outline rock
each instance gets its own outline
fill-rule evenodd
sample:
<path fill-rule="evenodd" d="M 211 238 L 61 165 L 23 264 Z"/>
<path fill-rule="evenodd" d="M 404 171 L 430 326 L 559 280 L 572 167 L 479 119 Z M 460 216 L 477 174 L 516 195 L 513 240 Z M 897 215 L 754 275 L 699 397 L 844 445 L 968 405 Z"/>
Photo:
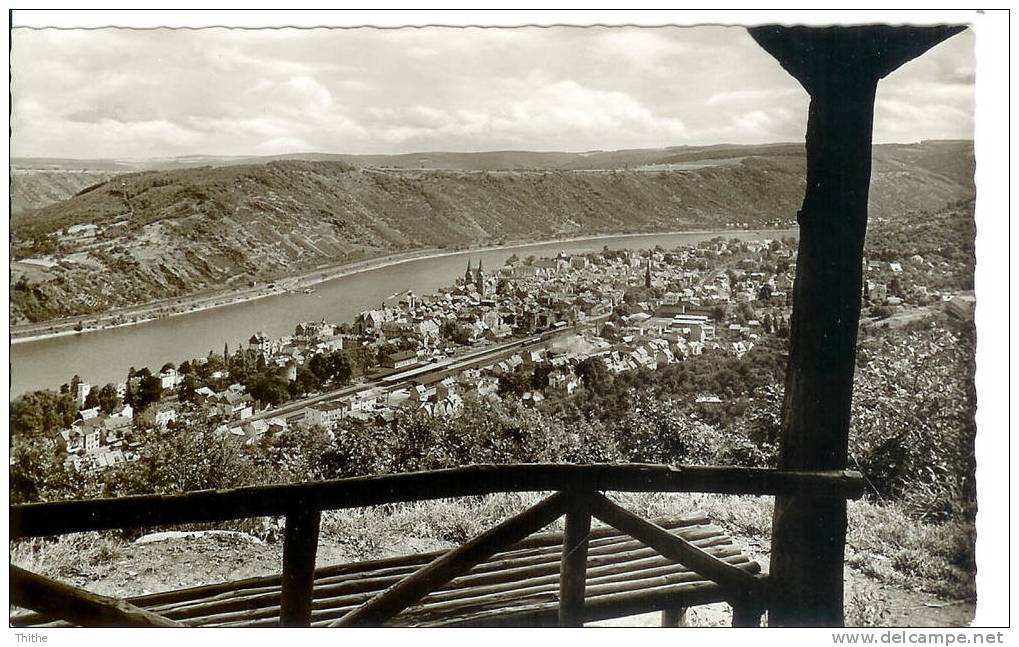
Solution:
<path fill-rule="evenodd" d="M 234 531 L 212 530 L 194 531 L 189 532 L 181 531 L 167 531 L 147 534 L 135 540 L 134 544 L 139 545 L 144 545 L 164 541 L 194 539 L 199 539 L 209 537 L 221 538 L 260 544 L 265 543 L 260 539 L 246 533 Z"/>

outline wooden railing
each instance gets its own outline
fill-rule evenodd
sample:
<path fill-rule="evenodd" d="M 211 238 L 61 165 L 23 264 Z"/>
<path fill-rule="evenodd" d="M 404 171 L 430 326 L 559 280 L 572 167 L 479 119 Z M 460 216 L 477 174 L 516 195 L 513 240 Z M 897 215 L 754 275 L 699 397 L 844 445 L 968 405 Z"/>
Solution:
<path fill-rule="evenodd" d="M 333 626 L 373 626 L 381 624 L 441 586 L 559 518 L 566 515 L 560 578 L 559 624 L 567 627 L 582 623 L 588 537 L 593 516 L 720 585 L 734 606 L 734 624 L 749 622 L 768 605 L 764 581 L 711 555 L 689 542 L 613 504 L 601 492 L 695 492 L 752 495 L 788 495 L 842 499 L 862 497 L 864 482 L 858 473 L 847 471 L 809 472 L 728 467 L 672 466 L 636 464 L 588 465 L 526 464 L 518 465 L 479 465 L 452 469 L 296 484 L 248 487 L 169 496 L 151 495 L 106 499 L 15 505 L 10 508 L 10 540 L 89 531 L 225 521 L 264 516 L 285 516 L 280 625 L 308 626 L 311 615 L 315 563 L 321 511 L 505 492 L 550 491 L 554 494 L 424 566 L 337 620 Z M 98 597 L 12 566 L 10 603 L 82 624 L 91 617 L 95 622 L 128 626 L 172 626 L 173 622 L 115 599 Z M 61 603 L 46 602 L 48 594 Z"/>

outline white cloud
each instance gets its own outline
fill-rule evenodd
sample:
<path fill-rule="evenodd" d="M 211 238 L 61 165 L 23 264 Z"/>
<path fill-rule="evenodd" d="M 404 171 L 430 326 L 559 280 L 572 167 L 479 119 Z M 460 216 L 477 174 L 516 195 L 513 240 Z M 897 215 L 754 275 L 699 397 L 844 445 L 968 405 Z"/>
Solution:
<path fill-rule="evenodd" d="M 728 142 L 752 143 L 803 138 L 808 96 L 740 27 L 691 28 L 578 28 L 350 30 L 170 30 L 14 31 L 12 56 L 13 152 L 19 156 L 90 157 L 157 156 L 200 153 L 235 154 L 312 150 L 359 153 L 422 150 L 489 150 L 509 147 L 539 150 L 583 150 Z M 881 81 L 874 133 L 878 141 L 967 136 L 972 130 L 973 38 L 963 33 Z"/>

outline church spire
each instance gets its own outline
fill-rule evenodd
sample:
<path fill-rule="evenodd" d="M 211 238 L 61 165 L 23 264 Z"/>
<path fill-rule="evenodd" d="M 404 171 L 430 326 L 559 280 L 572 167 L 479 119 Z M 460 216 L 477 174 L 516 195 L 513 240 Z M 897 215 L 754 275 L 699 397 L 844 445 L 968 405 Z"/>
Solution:
<path fill-rule="evenodd" d="M 650 289 L 652 280 L 651 275 L 651 269 L 652 259 L 649 253 L 648 261 L 646 269 L 645 278 L 645 288 Z"/>
<path fill-rule="evenodd" d="M 467 268 L 464 276 L 465 284 L 471 283 L 473 279 L 473 275 L 470 258 L 468 258 Z"/>

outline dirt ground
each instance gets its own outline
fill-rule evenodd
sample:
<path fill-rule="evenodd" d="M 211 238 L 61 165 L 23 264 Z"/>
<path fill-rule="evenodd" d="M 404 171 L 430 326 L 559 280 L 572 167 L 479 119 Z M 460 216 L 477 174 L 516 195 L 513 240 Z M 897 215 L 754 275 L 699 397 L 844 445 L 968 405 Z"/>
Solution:
<path fill-rule="evenodd" d="M 242 532 L 206 531 L 199 533 L 172 532 L 145 536 L 125 550 L 118 551 L 109 562 L 86 573 L 65 573 L 59 578 L 98 593 L 119 597 L 125 597 L 278 573 L 282 562 L 282 544 L 269 544 Z M 967 626 L 972 620 L 976 606 L 970 602 L 948 601 L 920 592 L 902 589 L 873 580 L 847 566 L 845 574 L 847 604 L 855 597 L 867 600 L 868 617 L 873 617 L 874 625 L 919 627 L 924 626 L 950 627 Z M 434 540 L 414 538 L 391 538 L 377 556 L 382 557 L 431 551 L 452 545 Z M 727 604 L 715 604 L 690 609 L 687 622 L 692 626 L 727 626 L 732 614 Z M 357 549 L 323 536 L 318 549 L 317 565 L 322 566 L 358 560 Z M 597 626 L 634 627 L 660 626 L 660 614 L 654 613 L 593 623 Z M 760 564 L 767 566 L 769 548 L 758 541 L 744 542 L 737 539 Z"/>

